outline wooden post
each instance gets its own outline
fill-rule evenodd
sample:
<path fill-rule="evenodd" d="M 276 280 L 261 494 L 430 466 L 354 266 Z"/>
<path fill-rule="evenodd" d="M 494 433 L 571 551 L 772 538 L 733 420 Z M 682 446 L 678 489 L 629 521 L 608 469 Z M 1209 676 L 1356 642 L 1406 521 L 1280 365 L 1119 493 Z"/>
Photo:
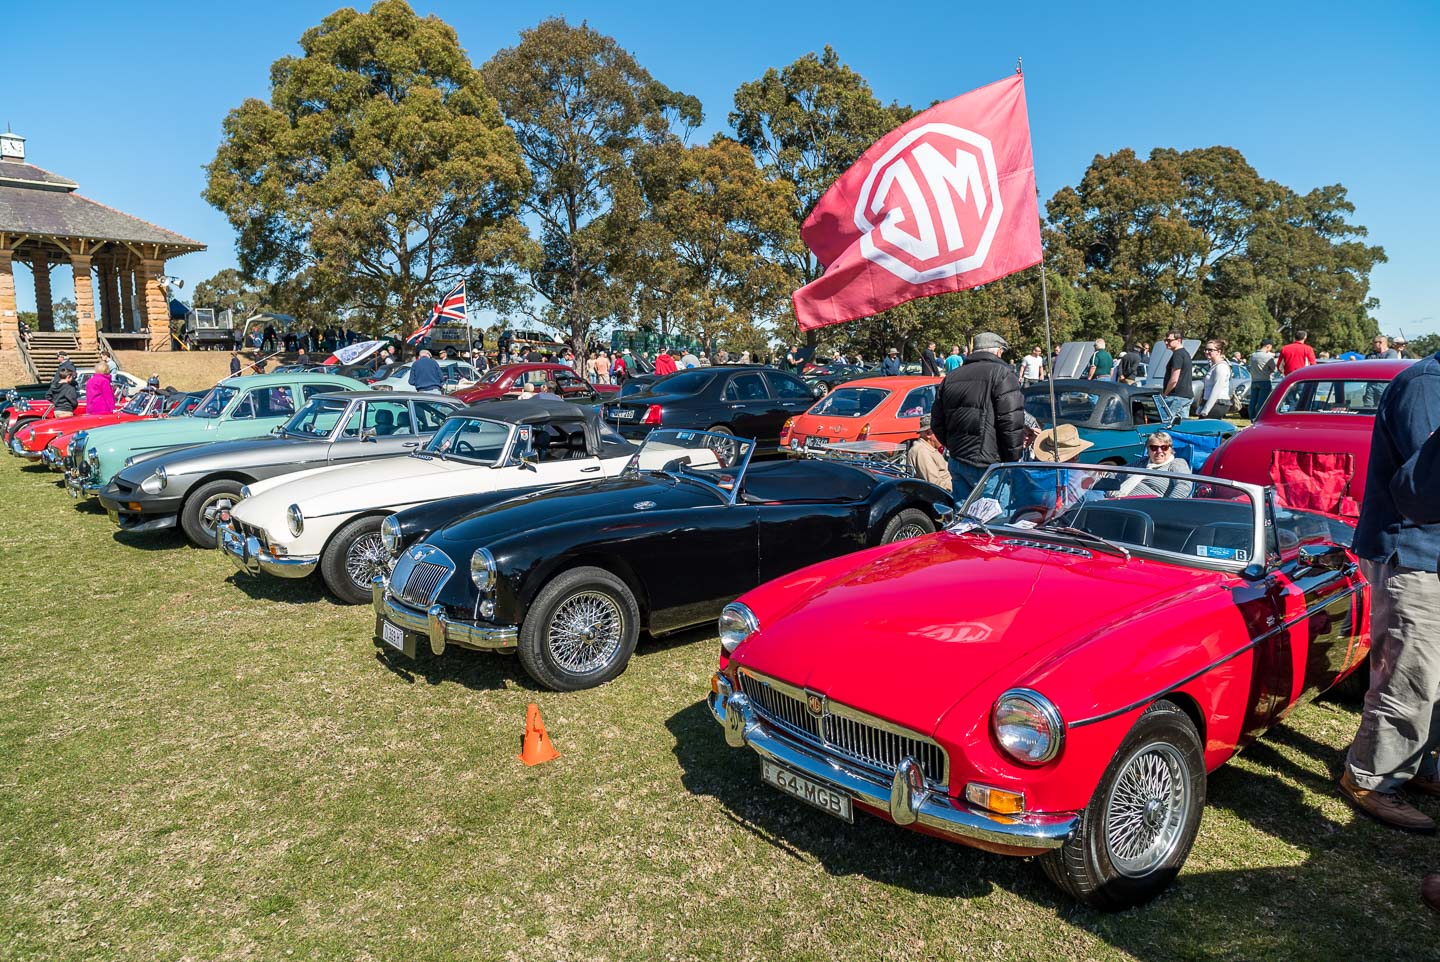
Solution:
<path fill-rule="evenodd" d="M 12 269 L 13 250 L 8 248 L 0 248 L 0 348 L 7 350 L 16 350 L 18 342 L 18 325 L 19 321 Z"/>
<path fill-rule="evenodd" d="M 134 300 L 135 273 L 133 268 L 128 265 L 120 271 L 121 329 L 128 332 L 138 331 L 139 326 L 136 322 Z"/>
<path fill-rule="evenodd" d="M 72 254 L 70 258 L 74 279 L 77 320 L 77 333 L 80 351 L 91 351 L 98 349 L 98 341 L 95 312 L 95 299 L 91 274 L 92 258 L 88 255 Z"/>

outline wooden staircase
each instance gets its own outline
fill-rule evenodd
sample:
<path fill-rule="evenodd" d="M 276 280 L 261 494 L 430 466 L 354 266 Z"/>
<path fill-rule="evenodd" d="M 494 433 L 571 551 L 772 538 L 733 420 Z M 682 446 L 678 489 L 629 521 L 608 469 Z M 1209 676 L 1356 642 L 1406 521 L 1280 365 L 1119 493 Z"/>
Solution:
<path fill-rule="evenodd" d="M 95 366 L 100 357 L 97 349 L 81 350 L 77 335 L 73 333 L 31 332 L 22 354 L 32 377 L 39 383 L 48 384 L 53 376 L 58 363 L 57 355 L 61 350 L 67 353 L 72 363 L 81 371 Z"/>

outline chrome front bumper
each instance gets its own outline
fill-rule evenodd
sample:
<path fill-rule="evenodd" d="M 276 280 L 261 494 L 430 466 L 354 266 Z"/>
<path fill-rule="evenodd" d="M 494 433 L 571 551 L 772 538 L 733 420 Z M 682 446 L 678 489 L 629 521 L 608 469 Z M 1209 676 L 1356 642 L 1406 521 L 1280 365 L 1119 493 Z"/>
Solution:
<path fill-rule="evenodd" d="M 914 780 L 905 777 L 905 763 L 888 784 L 878 779 L 874 774 L 854 769 L 785 738 L 758 716 L 745 693 L 737 692 L 722 674 L 716 677 L 717 692 L 712 692 L 707 699 L 712 716 L 724 727 L 726 743 L 732 747 L 749 747 L 763 757 L 850 796 L 857 804 L 888 815 L 899 826 L 917 825 L 956 842 L 1041 851 L 1064 845 L 1079 825 L 1078 814 L 1034 814 L 1012 817 L 989 813 L 957 801 L 947 795 L 917 787 Z"/>
<path fill-rule="evenodd" d="M 302 578 L 312 573 L 318 565 L 319 556 L 276 556 L 267 551 L 258 538 L 251 536 L 243 536 L 222 521 L 216 527 L 218 549 L 242 573 L 256 575 L 262 572 L 284 578 Z"/>
<path fill-rule="evenodd" d="M 12 455 L 24 457 L 29 457 L 30 453 L 26 451 L 19 439 L 11 437 L 10 446 L 10 451 Z"/>
<path fill-rule="evenodd" d="M 481 624 L 457 621 L 449 618 L 443 605 L 432 605 L 423 612 L 400 602 L 389 593 L 385 576 L 376 576 L 372 581 L 372 602 L 377 618 L 375 634 L 380 639 L 382 630 L 380 623 L 382 619 L 400 627 L 407 633 L 428 637 L 432 653 L 438 656 L 443 653 L 448 644 L 479 650 L 500 650 L 518 647 L 518 628 L 514 626 Z"/>
<path fill-rule="evenodd" d="M 103 486 L 89 482 L 81 482 L 77 476 L 70 472 L 66 472 L 64 481 L 67 492 L 75 499 L 96 497 Z"/>

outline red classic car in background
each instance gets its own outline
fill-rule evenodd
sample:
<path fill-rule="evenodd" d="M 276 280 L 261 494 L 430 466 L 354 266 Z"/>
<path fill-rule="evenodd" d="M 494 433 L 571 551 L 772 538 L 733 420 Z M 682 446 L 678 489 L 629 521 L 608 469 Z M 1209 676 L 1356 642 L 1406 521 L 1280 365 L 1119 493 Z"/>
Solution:
<path fill-rule="evenodd" d="M 1361 360 L 1315 364 L 1290 375 L 1276 387 L 1251 426 L 1223 443 L 1211 456 L 1200 473 L 1274 487 L 1280 504 L 1356 519 L 1363 496 L 1376 408 L 1389 382 L 1413 360 Z"/>
<path fill-rule="evenodd" d="M 160 411 L 154 412 L 146 416 L 170 418 L 188 416 L 207 395 L 208 391 L 180 392 L 164 395 Z M 66 458 L 69 452 L 71 441 L 84 427 L 75 427 L 71 425 L 64 425 L 61 433 L 55 435 L 44 448 L 41 458 L 50 469 L 56 471 L 63 471 Z M 71 422 L 85 419 L 71 418 Z"/>
<path fill-rule="evenodd" d="M 614 385 L 594 385 L 567 365 L 555 363 L 523 363 L 494 367 L 487 371 L 474 386 L 454 393 L 456 398 L 468 404 L 518 394 L 527 384 L 536 390 L 544 389 L 566 400 L 592 404 L 618 395 L 620 388 Z"/>
<path fill-rule="evenodd" d="M 804 413 L 786 421 L 780 435 L 780 447 L 788 451 L 840 441 L 871 440 L 897 442 L 912 440 L 918 436 L 920 417 L 932 410 L 940 378 L 894 376 L 869 378 L 849 382 L 833 389 Z"/>
<path fill-rule="evenodd" d="M 1151 899 L 1176 876 L 1197 836 L 1209 773 L 1279 720 L 1298 702 L 1330 687 L 1367 657 L 1368 589 L 1347 546 L 1351 528 L 1323 515 L 1275 507 L 1260 486 L 1134 469 L 1029 463 L 992 468 L 948 530 L 804 568 L 742 595 L 719 620 L 723 653 L 708 702 L 730 745 L 756 750 L 763 782 L 850 822 L 855 808 L 935 836 L 1000 853 L 1040 856 L 1047 875 L 1072 896 L 1099 909 L 1118 909 Z"/>
<path fill-rule="evenodd" d="M 17 432 L 30 423 L 51 418 L 53 414 L 53 404 L 45 398 L 32 399 L 21 399 L 5 405 L 0 413 L 4 418 L 4 442 L 9 448 Z M 128 373 L 121 371 L 111 375 L 117 399 L 125 398 L 145 388 L 145 382 Z M 73 415 L 78 416 L 84 415 L 86 410 L 84 387 L 92 372 L 86 371 L 81 373 L 77 384 L 78 404 Z"/>
<path fill-rule="evenodd" d="M 16 431 L 9 446 L 12 453 L 30 460 L 38 460 L 48 444 L 59 435 L 114 424 L 160 416 L 166 404 L 166 396 L 152 392 L 141 392 L 133 397 L 122 407 L 111 413 L 102 415 L 77 415 L 62 418 L 50 417 L 29 422 Z"/>

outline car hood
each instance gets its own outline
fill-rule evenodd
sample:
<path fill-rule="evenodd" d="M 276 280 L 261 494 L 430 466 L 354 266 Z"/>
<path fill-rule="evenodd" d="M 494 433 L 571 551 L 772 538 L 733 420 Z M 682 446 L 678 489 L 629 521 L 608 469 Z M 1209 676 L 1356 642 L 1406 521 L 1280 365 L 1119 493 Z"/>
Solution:
<path fill-rule="evenodd" d="M 216 442 L 166 451 L 122 470 L 117 476 L 128 482 L 139 483 L 163 465 L 171 476 L 212 471 L 232 467 L 258 467 L 279 464 L 299 464 L 314 458 L 323 458 L 328 447 L 328 441 L 321 440 L 264 436 L 260 438 Z"/>
<path fill-rule="evenodd" d="M 720 503 L 719 496 L 699 483 L 633 476 L 612 478 L 548 488 L 475 511 L 452 521 L 426 540 L 443 548 L 456 548 L 464 558 L 477 546 L 489 545 L 509 536 L 528 537 L 540 529 L 554 525 L 583 524 L 598 541 L 613 536 L 623 536 L 623 530 L 635 524 L 638 514 L 656 511 L 683 510 Z M 642 509 L 637 506 L 648 502 L 649 506 Z"/>
<path fill-rule="evenodd" d="M 826 694 L 829 698 L 932 736 L 951 709 L 999 672 L 1006 687 L 1021 684 L 1041 667 L 1050 651 L 1078 642 L 1177 589 L 1176 569 L 1164 564 L 1133 562 L 1098 552 L 1091 558 L 1020 545 L 944 533 L 870 551 L 868 563 L 848 565 L 835 578 L 786 594 L 784 612 L 766 614 L 760 604 L 761 630 L 735 652 L 740 666 Z M 790 577 L 803 586 L 808 569 Z"/>
<path fill-rule="evenodd" d="M 247 522 L 264 523 L 264 518 L 281 517 L 290 504 L 299 504 L 306 517 L 351 513 L 369 509 L 411 504 L 484 489 L 484 480 L 493 471 L 489 467 L 439 458 L 398 455 L 336 466 L 328 466 L 251 486 L 253 494 L 236 507 L 237 515 Z"/>
<path fill-rule="evenodd" d="M 70 434 L 83 430 L 89 430 L 122 424 L 141 419 L 140 415 L 116 413 L 101 415 L 84 415 L 61 419 L 47 419 L 31 426 L 32 431 L 51 435 Z"/>
<path fill-rule="evenodd" d="M 95 429 L 87 434 L 87 446 L 98 450 L 123 451 L 145 450 L 201 441 L 210 435 L 212 429 L 221 423 L 220 419 L 202 419 L 180 418 L 176 419 L 147 419 L 107 425 Z"/>

